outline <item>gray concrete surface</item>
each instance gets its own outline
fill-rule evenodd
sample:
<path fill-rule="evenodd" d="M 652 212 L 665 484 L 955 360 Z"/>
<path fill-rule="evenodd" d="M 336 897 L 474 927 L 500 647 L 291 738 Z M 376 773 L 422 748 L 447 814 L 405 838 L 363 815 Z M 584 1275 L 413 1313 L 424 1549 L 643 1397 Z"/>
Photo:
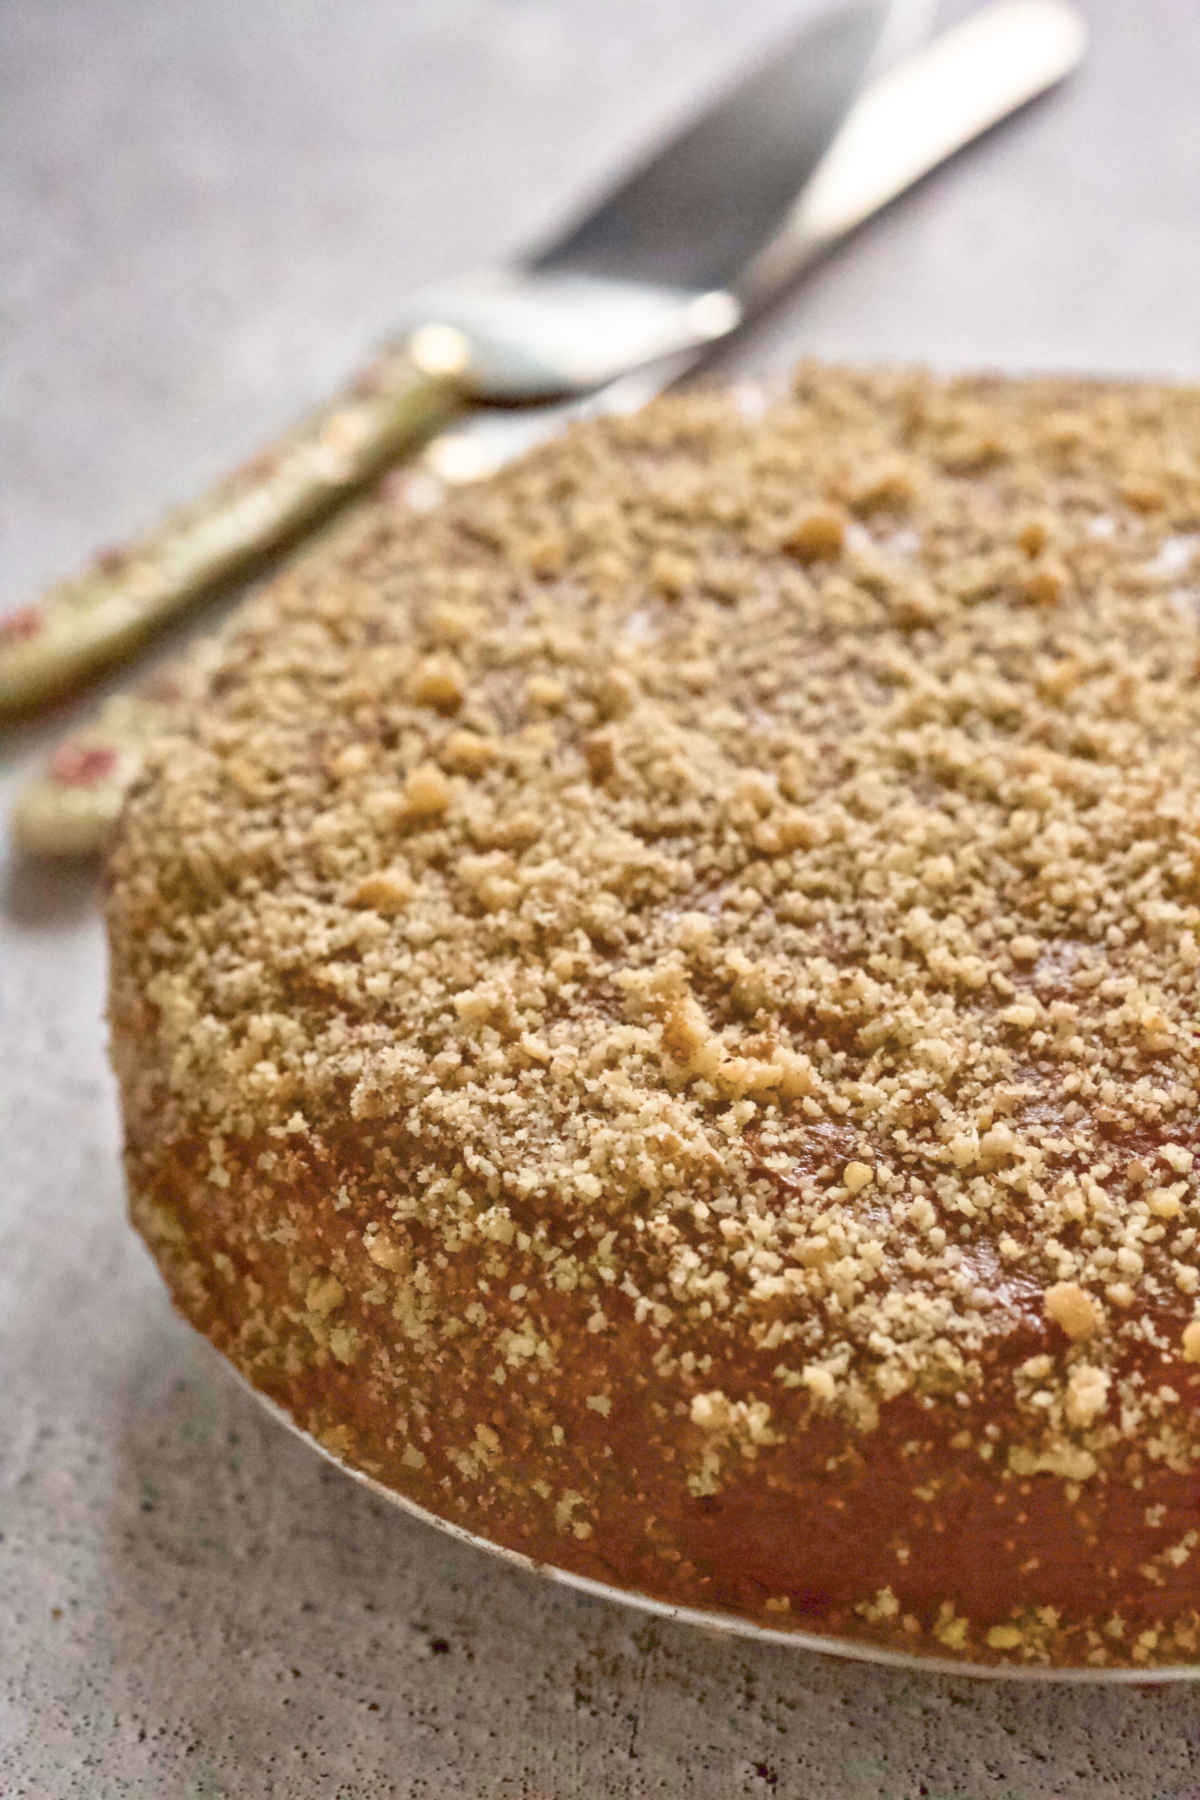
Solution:
<path fill-rule="evenodd" d="M 1195 1800 L 1200 1794 L 1200 1689 L 1068 1690 L 921 1677 L 710 1639 L 539 1585 L 391 1513 L 282 1434 L 174 1319 L 122 1217 L 117 1121 L 102 1047 L 103 954 L 93 881 L 23 867 L 4 852 L 0 933 L 0 1793 L 5 1800 L 462 1795 L 464 1800 L 643 1800 L 791 1800 Z M 377 0 L 54 0 L 4 0 L 0 29 L 0 605 L 29 591 L 245 452 L 328 384 L 384 329 L 400 289 L 514 245 L 795 10 L 795 0 Z M 802 350 L 869 358 L 1200 374 L 1199 32 L 1193 0 L 1090 0 L 1095 52 L 1073 88 L 963 159 L 829 264 L 737 353 L 740 368 L 776 368 Z M 66 716 L 6 736 L 0 801 Z"/>

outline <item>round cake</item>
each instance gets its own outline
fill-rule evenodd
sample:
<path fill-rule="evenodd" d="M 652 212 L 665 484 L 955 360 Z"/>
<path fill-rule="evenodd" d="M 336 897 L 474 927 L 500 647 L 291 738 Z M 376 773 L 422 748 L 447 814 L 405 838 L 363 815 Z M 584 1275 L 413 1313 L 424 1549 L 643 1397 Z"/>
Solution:
<path fill-rule="evenodd" d="M 624 420 L 593 422 L 420 516 L 387 489 L 368 503 L 337 557 L 294 567 L 237 615 L 200 703 L 157 749 L 126 809 L 110 863 L 111 1016 L 132 1211 L 181 1311 L 252 1383 L 345 1462 L 446 1520 L 536 1560 L 640 1594 L 766 1625 L 971 1662 L 1151 1667 L 1200 1659 L 1200 394 L 1160 387 L 805 368 L 776 400 L 698 390 Z"/>

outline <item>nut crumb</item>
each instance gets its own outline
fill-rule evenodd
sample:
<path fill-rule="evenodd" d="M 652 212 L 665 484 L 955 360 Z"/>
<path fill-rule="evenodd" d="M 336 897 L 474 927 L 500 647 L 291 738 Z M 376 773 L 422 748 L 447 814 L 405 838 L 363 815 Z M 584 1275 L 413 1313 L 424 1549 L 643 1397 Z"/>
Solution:
<path fill-rule="evenodd" d="M 1094 1336 L 1100 1327 L 1100 1315 L 1093 1298 L 1074 1282 L 1059 1282 L 1046 1289 L 1044 1297 L 1046 1316 L 1057 1324 L 1072 1341 L 1084 1341 Z"/>

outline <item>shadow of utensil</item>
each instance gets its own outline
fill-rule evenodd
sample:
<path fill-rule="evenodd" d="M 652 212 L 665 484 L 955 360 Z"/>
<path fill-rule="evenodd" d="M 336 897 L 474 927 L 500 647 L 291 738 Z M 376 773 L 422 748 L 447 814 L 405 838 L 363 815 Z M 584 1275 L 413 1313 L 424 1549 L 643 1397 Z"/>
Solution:
<path fill-rule="evenodd" d="M 75 861 L 39 859 L 16 852 L 7 862 L 0 891 L 0 906 L 13 923 L 32 932 L 45 932 L 68 928 L 98 913 L 102 902 L 103 878 L 98 859 L 82 859 Z"/>

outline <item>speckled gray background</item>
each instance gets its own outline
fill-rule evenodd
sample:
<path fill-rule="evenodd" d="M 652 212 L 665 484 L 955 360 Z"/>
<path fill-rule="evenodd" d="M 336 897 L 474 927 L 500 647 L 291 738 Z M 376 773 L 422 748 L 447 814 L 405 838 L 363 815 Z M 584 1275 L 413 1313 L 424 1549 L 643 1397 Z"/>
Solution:
<path fill-rule="evenodd" d="M 4 1800 L 462 1795 L 463 1799 L 946 1800 L 1200 1800 L 1200 1690 L 1016 1688 L 906 1675 L 706 1638 L 539 1585 L 390 1512 L 283 1435 L 171 1317 L 148 1263 L 125 1229 L 100 1013 L 104 958 L 90 878 L 45 875 L 6 861 L 0 940 L 0 1786 Z M 789 0 L 254 0 L 3 0 L 0 25 L 0 605 L 27 592 L 244 453 L 336 378 L 383 331 L 403 287 L 503 251 L 545 225 L 617 155 L 795 13 Z M 801 349 L 862 357 L 1200 374 L 1200 25 L 1193 0 L 1090 0 L 1095 51 L 1075 85 L 913 196 L 814 278 L 738 354 L 741 368 L 777 368 Z M 6 739 L 0 801 L 62 718 Z"/>

